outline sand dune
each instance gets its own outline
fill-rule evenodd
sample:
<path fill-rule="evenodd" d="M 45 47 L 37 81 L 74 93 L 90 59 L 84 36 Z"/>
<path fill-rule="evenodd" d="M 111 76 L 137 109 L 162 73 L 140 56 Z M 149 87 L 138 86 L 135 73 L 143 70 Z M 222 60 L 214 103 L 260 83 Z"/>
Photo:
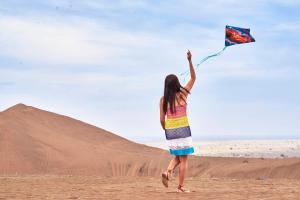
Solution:
<path fill-rule="evenodd" d="M 1 113 L 0 118 L 0 174 L 49 174 L 95 174 L 104 176 L 127 175 L 151 175 L 159 173 L 163 158 L 167 153 L 157 148 L 153 148 L 140 144 L 135 143 L 107 131 L 74 119 L 21 104 L 18 104 Z"/>
<path fill-rule="evenodd" d="M 22 175 L 30 174 L 93 175 L 110 177 L 119 176 L 140 176 L 159 177 L 161 171 L 167 167 L 169 161 L 172 157 L 164 150 L 133 142 L 105 130 L 71 118 L 22 104 L 18 104 L 0 113 L 0 175 L 7 175 L 17 174 Z M 250 158 L 222 158 L 190 156 L 188 177 L 229 177 L 262 179 L 269 178 L 300 178 L 300 158 L 294 158 L 268 159 Z M 179 172 L 175 171 L 175 175 Z"/>

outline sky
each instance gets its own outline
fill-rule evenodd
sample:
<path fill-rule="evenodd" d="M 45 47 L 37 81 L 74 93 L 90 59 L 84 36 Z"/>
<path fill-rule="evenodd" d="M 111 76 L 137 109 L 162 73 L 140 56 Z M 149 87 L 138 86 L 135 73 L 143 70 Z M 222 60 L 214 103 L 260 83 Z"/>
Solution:
<path fill-rule="evenodd" d="M 47 0 L 43 1 L 33 0 L 0 0 L 0 110 L 4 110 L 18 103 L 22 103 L 72 117 L 97 126 L 134 141 L 138 142 L 165 141 L 165 136 L 159 121 L 159 99 L 163 95 L 164 79 L 167 74 L 176 74 L 184 86 L 183 77 L 179 74 L 188 69 L 186 53 L 189 48 L 192 52 L 194 65 L 207 55 L 218 51 L 224 47 L 224 26 L 229 25 L 250 28 L 252 36 L 256 39 L 255 43 L 231 46 L 219 57 L 204 63 L 197 71 L 197 79 L 188 101 L 188 116 L 194 140 L 263 139 L 300 139 L 300 17 L 300 2 L 296 0 L 254 0 L 250 1 L 224 0 L 187 0 L 183 1 L 173 0 L 158 1 L 154 0 L 118 0 L 114 1 L 102 0 Z"/>

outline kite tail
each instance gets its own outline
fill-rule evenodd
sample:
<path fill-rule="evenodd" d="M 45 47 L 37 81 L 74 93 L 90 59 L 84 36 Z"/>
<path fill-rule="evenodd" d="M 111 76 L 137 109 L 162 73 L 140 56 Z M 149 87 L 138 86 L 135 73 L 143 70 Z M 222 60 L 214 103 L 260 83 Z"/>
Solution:
<path fill-rule="evenodd" d="M 225 50 L 227 47 L 226 45 L 223 49 L 216 53 L 208 56 L 202 59 L 199 64 L 196 65 L 195 70 L 197 70 L 202 63 L 211 58 L 214 57 L 221 55 Z M 185 82 L 186 79 L 189 74 L 189 70 L 187 70 L 179 75 L 184 76 L 183 82 Z"/>

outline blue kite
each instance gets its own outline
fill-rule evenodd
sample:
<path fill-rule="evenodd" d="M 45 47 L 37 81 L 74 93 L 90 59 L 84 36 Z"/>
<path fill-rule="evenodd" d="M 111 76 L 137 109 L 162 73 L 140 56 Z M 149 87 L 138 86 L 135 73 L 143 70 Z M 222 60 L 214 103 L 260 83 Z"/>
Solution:
<path fill-rule="evenodd" d="M 250 34 L 250 29 L 236 27 L 230 26 L 227 25 L 225 29 L 225 47 L 237 44 L 241 44 L 246 43 L 255 42 L 255 40 Z"/>

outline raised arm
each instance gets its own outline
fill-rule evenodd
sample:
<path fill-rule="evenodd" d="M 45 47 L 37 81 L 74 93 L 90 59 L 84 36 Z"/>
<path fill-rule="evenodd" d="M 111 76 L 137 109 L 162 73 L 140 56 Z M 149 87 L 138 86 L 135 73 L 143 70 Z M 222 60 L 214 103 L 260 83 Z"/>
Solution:
<path fill-rule="evenodd" d="M 189 80 L 185 86 L 185 88 L 189 91 L 191 91 L 192 88 L 196 79 L 196 75 L 195 70 L 192 63 L 192 55 L 190 51 L 188 50 L 187 55 L 187 57 L 189 64 L 190 75 L 190 79 Z"/>

